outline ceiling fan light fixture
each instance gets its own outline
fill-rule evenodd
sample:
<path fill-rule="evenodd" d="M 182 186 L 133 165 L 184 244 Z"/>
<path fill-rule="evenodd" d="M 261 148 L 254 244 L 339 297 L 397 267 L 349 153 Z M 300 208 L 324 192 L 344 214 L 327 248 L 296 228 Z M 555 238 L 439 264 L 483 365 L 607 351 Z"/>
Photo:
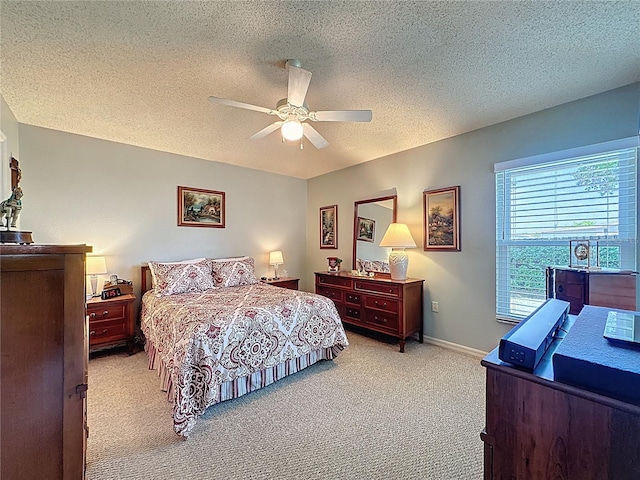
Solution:
<path fill-rule="evenodd" d="M 289 119 L 284 121 L 281 127 L 282 136 L 287 140 L 292 141 L 296 141 L 301 139 L 303 135 L 303 127 L 301 123 L 296 119 Z"/>

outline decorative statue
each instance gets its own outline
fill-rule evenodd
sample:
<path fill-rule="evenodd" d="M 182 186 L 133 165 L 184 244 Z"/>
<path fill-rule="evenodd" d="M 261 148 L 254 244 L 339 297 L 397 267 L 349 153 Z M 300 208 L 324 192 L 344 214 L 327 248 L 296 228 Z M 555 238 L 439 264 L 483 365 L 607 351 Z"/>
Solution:
<path fill-rule="evenodd" d="M 17 159 L 11 157 L 9 165 L 11 172 L 11 185 L 12 193 L 8 199 L 0 203 L 0 227 L 6 227 L 6 230 L 0 228 L 0 244 L 15 243 L 23 245 L 33 243 L 32 232 L 28 231 L 10 230 L 10 227 L 15 229 L 22 207 L 22 202 L 23 192 L 19 184 L 22 177 L 22 173 Z"/>
<path fill-rule="evenodd" d="M 12 193 L 8 199 L 0 203 L 0 220 L 5 227 L 4 219 L 6 218 L 6 223 L 7 231 L 11 225 L 11 227 L 15 227 L 22 207 L 21 199 L 23 195 L 22 189 L 18 185 L 13 189 Z"/>

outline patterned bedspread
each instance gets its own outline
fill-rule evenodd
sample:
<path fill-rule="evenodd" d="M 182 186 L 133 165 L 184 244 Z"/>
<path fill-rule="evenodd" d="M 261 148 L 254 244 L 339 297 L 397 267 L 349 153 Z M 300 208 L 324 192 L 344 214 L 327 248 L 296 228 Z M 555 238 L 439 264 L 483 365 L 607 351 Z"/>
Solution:
<path fill-rule="evenodd" d="M 349 344 L 334 304 L 330 299 L 314 294 L 262 284 L 220 288 L 199 292 L 156 297 L 152 290 L 142 297 L 141 327 L 149 345 L 171 384 L 170 399 L 173 403 L 174 431 L 187 438 L 197 419 L 208 407 L 225 399 L 221 398 L 222 384 L 298 362 L 299 369 L 323 358 L 333 358 Z M 300 358 L 307 359 L 300 368 Z"/>

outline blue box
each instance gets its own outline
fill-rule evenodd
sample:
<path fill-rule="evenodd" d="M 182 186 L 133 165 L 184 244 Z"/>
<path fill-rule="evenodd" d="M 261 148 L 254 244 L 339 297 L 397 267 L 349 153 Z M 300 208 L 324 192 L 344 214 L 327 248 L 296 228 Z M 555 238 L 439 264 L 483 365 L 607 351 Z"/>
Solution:
<path fill-rule="evenodd" d="M 553 354 L 554 380 L 579 387 L 633 404 L 640 405 L 640 350 L 632 347 L 624 347 L 613 344 L 603 337 L 607 313 L 615 309 L 585 305 L 572 326 Z"/>

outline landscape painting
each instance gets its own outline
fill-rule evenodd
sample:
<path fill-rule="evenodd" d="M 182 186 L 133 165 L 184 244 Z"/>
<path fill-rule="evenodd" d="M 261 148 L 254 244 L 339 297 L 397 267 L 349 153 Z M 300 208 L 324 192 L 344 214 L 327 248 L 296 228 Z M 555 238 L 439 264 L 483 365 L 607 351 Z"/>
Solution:
<path fill-rule="evenodd" d="M 210 227 L 217 228 L 225 228 L 225 192 L 178 186 L 178 226 Z"/>
<path fill-rule="evenodd" d="M 375 234 L 375 220 L 365 218 L 361 217 L 357 217 L 357 240 L 369 242 L 374 242 Z"/>
<path fill-rule="evenodd" d="M 337 249 L 337 205 L 331 205 L 333 206 L 321 207 L 320 210 L 320 249 Z"/>
<path fill-rule="evenodd" d="M 460 238 L 460 209 L 459 205 L 460 187 L 456 186 L 447 188 L 435 190 L 425 191 L 423 196 L 424 202 L 424 250 L 461 251 Z"/>

